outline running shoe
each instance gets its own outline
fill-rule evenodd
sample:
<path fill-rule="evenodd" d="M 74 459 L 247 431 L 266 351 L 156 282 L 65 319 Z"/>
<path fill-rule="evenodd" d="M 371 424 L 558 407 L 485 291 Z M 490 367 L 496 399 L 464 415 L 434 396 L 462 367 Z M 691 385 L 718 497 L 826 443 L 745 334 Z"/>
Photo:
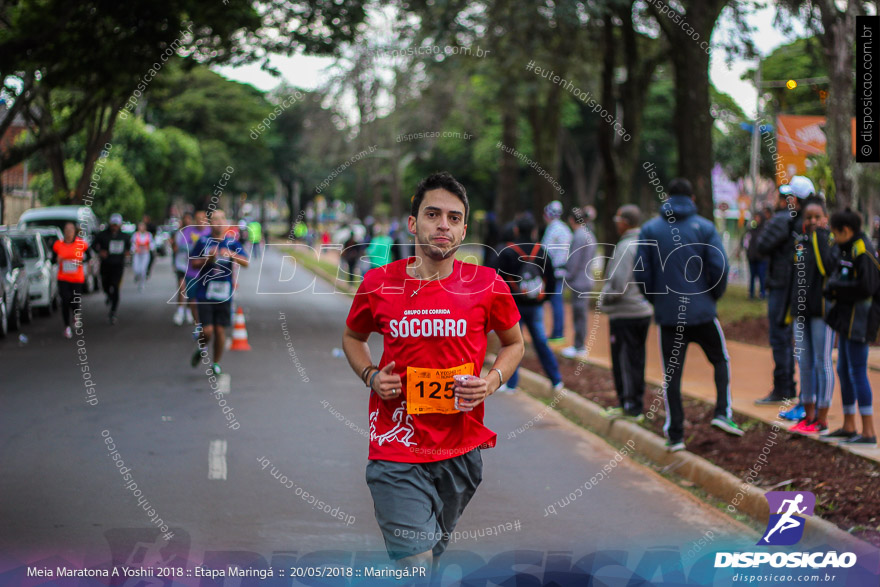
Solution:
<path fill-rule="evenodd" d="M 547 340 L 548 344 L 553 345 L 564 344 L 566 341 L 564 337 L 551 338 L 547 337 L 549 338 Z"/>
<path fill-rule="evenodd" d="M 201 356 L 201 348 L 196 348 L 193 353 L 191 357 L 191 366 L 195 368 L 198 364 L 200 360 Z"/>
<path fill-rule="evenodd" d="M 803 432 L 805 434 L 813 434 L 820 435 L 824 432 L 827 432 L 827 424 L 814 420 L 813 422 L 805 426 Z"/>
<path fill-rule="evenodd" d="M 194 319 L 192 313 L 190 309 L 186 310 L 185 320 L 187 324 L 192 324 L 194 323 Z"/>
<path fill-rule="evenodd" d="M 177 310 L 173 318 L 173 323 L 178 326 L 182 325 L 184 321 L 184 313 L 182 309 L 182 308 Z"/>
<path fill-rule="evenodd" d="M 806 429 L 812 424 L 807 422 L 806 418 L 802 418 L 795 424 L 788 429 L 789 432 L 801 434 L 806 433 Z"/>
<path fill-rule="evenodd" d="M 553 391 L 555 392 L 562 391 L 564 388 L 564 383 L 560 381 L 557 384 L 553 385 Z"/>
<path fill-rule="evenodd" d="M 617 418 L 625 416 L 625 412 L 623 408 L 618 406 L 619 407 L 613 407 L 603 410 L 602 414 L 607 418 Z"/>
<path fill-rule="evenodd" d="M 845 440 L 842 440 L 840 444 L 850 446 L 848 445 L 865 446 L 865 445 L 872 446 L 877 446 L 877 441 L 876 436 L 868 437 L 863 436 L 856 433 L 855 435 Z"/>
<path fill-rule="evenodd" d="M 645 420 L 645 415 L 641 413 L 634 414 L 630 413 L 625 413 L 623 417 L 627 420 L 633 422 L 640 423 Z"/>
<path fill-rule="evenodd" d="M 213 373 L 213 375 L 218 376 L 222 374 L 222 371 L 218 363 L 213 363 L 212 367 Z"/>
<path fill-rule="evenodd" d="M 71 327 L 67 326 L 63 332 L 63 336 L 68 339 L 71 339 L 73 335 Z"/>
<path fill-rule="evenodd" d="M 570 346 L 565 348 L 560 351 L 561 356 L 565 358 L 571 359 L 585 357 L 586 355 L 586 348 L 577 348 L 573 346 Z"/>
<path fill-rule="evenodd" d="M 684 451 L 686 447 L 683 441 L 677 441 L 667 440 L 665 444 L 666 448 L 668 452 L 675 452 Z"/>
<path fill-rule="evenodd" d="M 767 396 L 761 399 L 754 401 L 755 405 L 774 405 L 783 404 L 787 400 L 793 399 L 796 396 L 786 396 L 780 393 L 777 393 L 775 390 L 770 392 Z"/>
<path fill-rule="evenodd" d="M 856 431 L 846 431 L 841 427 L 827 434 L 822 435 L 821 438 L 822 440 L 831 441 L 841 441 L 849 439 L 857 435 Z"/>
<path fill-rule="evenodd" d="M 743 436 L 744 432 L 733 420 L 725 416 L 717 416 L 712 419 L 711 424 L 712 425 L 734 436 Z"/>
<path fill-rule="evenodd" d="M 780 412 L 779 416 L 780 418 L 796 422 L 805 418 L 805 409 L 803 405 L 799 405 L 787 411 Z"/>

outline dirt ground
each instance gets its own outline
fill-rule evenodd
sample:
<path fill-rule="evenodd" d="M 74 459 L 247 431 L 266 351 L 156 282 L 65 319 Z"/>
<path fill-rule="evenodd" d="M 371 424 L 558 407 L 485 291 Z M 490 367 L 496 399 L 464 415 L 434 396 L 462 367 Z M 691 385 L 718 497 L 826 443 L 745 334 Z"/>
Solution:
<path fill-rule="evenodd" d="M 778 433 L 767 460 L 754 481 L 755 485 L 766 490 L 806 490 L 816 494 L 816 514 L 874 545 L 880 545 L 880 465 L 828 445 L 782 431 Z M 747 478 L 764 446 L 773 442 L 771 425 L 735 413 L 735 420 L 747 433 L 741 438 L 731 436 L 711 426 L 713 406 L 691 398 L 685 398 L 685 442 L 689 451 L 702 457 L 740 478 Z M 606 369 L 584 365 L 577 376 L 578 361 L 560 359 L 560 367 L 566 387 L 605 407 L 617 406 L 612 374 Z M 648 385 L 645 396 L 646 409 L 656 398 L 661 410 L 653 420 L 645 420 L 642 426 L 661 436 L 665 414 L 659 388 Z M 524 367 L 539 373 L 543 371 L 533 351 L 529 349 L 522 363 Z M 762 334 L 766 338 L 766 317 Z"/>

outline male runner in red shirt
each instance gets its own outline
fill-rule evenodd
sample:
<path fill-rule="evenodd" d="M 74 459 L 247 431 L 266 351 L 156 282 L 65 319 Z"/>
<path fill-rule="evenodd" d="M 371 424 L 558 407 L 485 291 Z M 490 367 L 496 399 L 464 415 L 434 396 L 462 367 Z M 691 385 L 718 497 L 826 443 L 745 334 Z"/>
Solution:
<path fill-rule="evenodd" d="M 465 188 L 446 171 L 429 176 L 420 182 L 413 200 L 407 228 L 415 235 L 415 256 L 372 269 L 365 276 L 352 303 L 342 345 L 351 366 L 371 390 L 369 402 L 370 442 L 366 479 L 374 500 L 375 512 L 390 557 L 402 567 L 428 567 L 444 550 L 459 518 L 483 477 L 480 449 L 494 447 L 497 435 L 483 425 L 484 402 L 513 372 L 523 356 L 523 340 L 518 322 L 520 317 L 507 283 L 492 269 L 458 261 L 453 257 L 466 233 L 469 207 Z M 494 329 L 503 344 L 486 378 L 479 377 L 487 348 L 487 334 Z M 373 366 L 367 341 L 371 331 L 383 335 L 384 348 L 380 363 Z M 461 384 L 455 382 L 454 375 L 475 376 Z"/>

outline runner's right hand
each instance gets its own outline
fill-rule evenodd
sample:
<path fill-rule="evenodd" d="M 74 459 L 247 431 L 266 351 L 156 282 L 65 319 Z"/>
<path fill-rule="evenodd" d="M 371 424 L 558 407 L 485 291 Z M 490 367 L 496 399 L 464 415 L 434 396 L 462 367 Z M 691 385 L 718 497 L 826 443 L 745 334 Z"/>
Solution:
<path fill-rule="evenodd" d="M 400 376 L 392 372 L 396 362 L 392 361 L 382 368 L 374 378 L 372 388 L 379 396 L 382 400 L 392 400 L 400 397 L 402 393 L 401 387 L 402 383 Z"/>

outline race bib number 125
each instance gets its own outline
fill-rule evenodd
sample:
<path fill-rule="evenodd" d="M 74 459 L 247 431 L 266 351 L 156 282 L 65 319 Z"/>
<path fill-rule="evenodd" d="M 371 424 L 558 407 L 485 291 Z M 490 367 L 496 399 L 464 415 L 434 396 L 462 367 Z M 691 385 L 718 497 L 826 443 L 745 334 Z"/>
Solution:
<path fill-rule="evenodd" d="M 450 414 L 459 413 L 454 404 L 454 383 L 453 376 L 465 374 L 472 375 L 474 371 L 474 363 L 467 363 L 460 366 L 446 369 L 407 367 L 407 413 L 412 414 L 426 414 L 431 413 Z"/>

